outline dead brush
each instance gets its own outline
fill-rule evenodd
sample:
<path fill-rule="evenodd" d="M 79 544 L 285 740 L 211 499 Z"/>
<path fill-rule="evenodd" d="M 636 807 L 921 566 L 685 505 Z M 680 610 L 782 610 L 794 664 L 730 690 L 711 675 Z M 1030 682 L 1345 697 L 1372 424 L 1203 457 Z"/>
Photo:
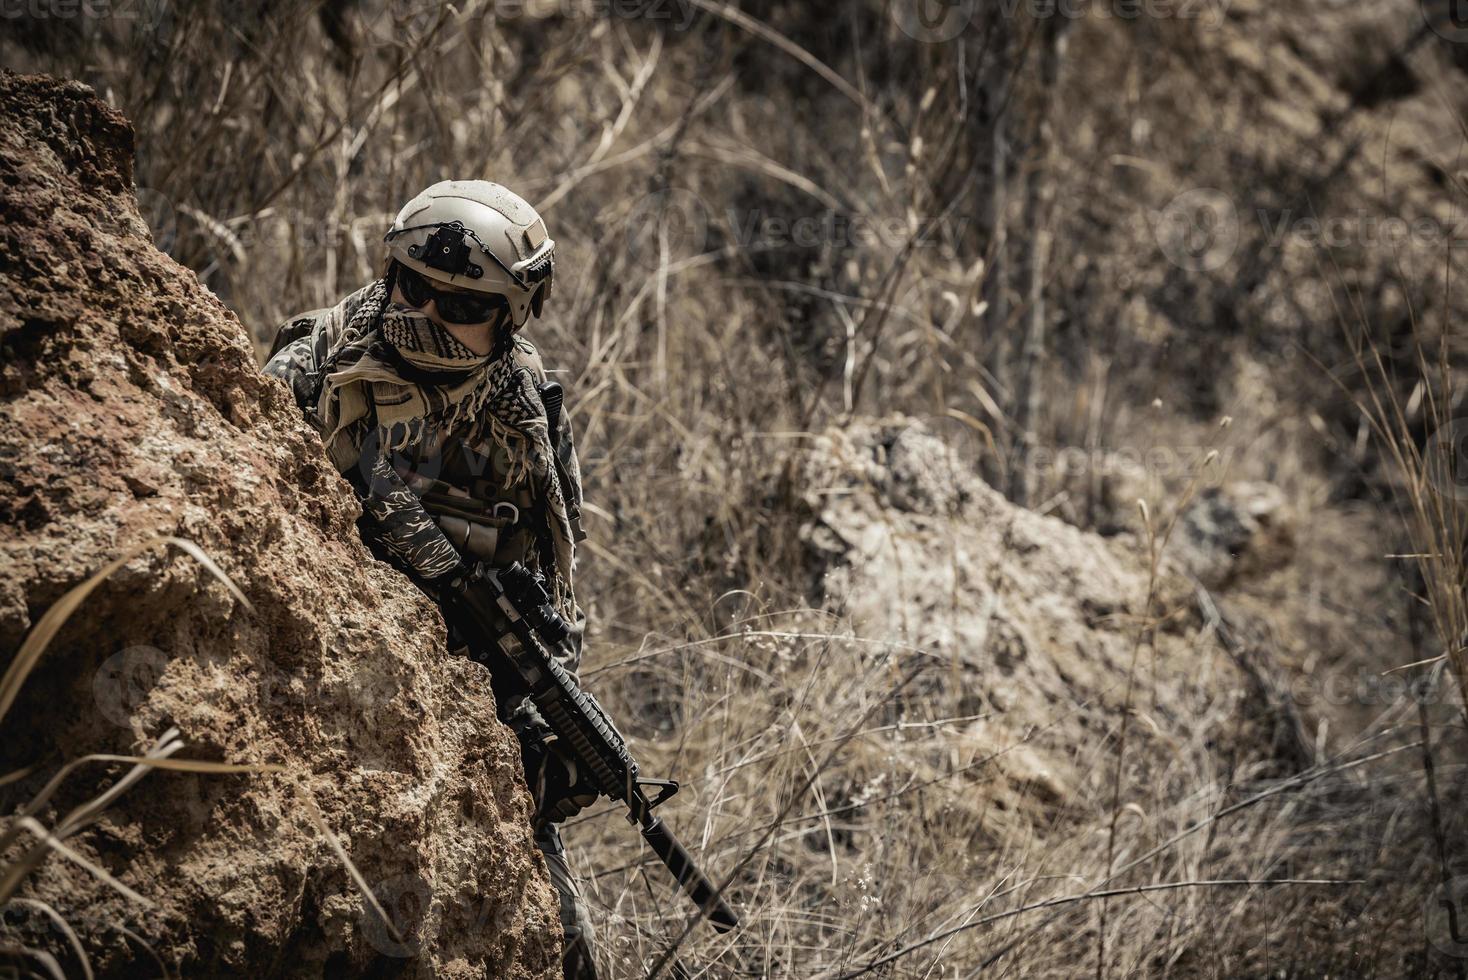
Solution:
<path fill-rule="evenodd" d="M 974 719 L 963 705 L 963 684 L 940 684 L 904 701 L 895 722 L 880 710 L 904 693 L 894 667 L 904 662 L 942 679 L 952 664 L 923 650 L 860 633 L 819 611 L 774 613 L 755 607 L 714 636 L 690 621 L 691 640 L 630 653 L 588 673 L 588 680 L 660 664 L 680 681 L 681 719 L 665 737 L 640 749 L 660 768 L 678 771 L 698 759 L 705 774 L 693 794 L 671 803 L 672 819 L 701 827 L 702 861 L 712 868 L 743 864 L 729 894 L 746 921 L 738 935 L 720 938 L 686 929 L 674 895 L 644 874 L 644 861 L 616 862 L 595 872 L 588 891 L 618 934 L 611 959 L 617 976 L 637 976 L 676 955 L 689 975 L 961 976 L 1012 960 L 1029 976 L 1072 976 L 1079 958 L 1095 955 L 1097 931 L 1085 928 L 1095 905 L 1109 901 L 1107 973 L 1160 976 L 1193 962 L 1222 926 L 1256 936 L 1263 916 L 1272 917 L 1272 936 L 1230 945 L 1221 970 L 1248 972 L 1282 960 L 1326 898 L 1291 898 L 1290 891 L 1344 891 L 1362 883 L 1348 872 L 1365 866 L 1361 840 L 1340 840 L 1344 854 L 1326 861 L 1312 835 L 1337 825 L 1328 796 L 1363 793 L 1353 774 L 1414 748 L 1391 743 L 1392 724 L 1289 780 L 1270 779 L 1267 761 L 1222 771 L 1212 744 L 1238 726 L 1238 703 L 1227 696 L 1200 704 L 1190 741 L 1170 747 L 1170 762 L 1145 753 L 1107 755 L 1120 745 L 1116 736 L 1070 748 L 1086 780 L 1060 805 L 1030 798 L 1037 788 L 1006 780 L 1003 756 L 1047 739 L 1047 730 L 1029 730 L 993 754 L 975 755 L 963 731 Z M 574 846 L 592 834 L 595 854 L 617 855 L 617 833 L 592 814 L 569 831 Z M 1285 869 L 1330 867 L 1334 874 L 1290 874 Z M 1144 634 L 1166 610 L 1157 610 L 1137 624 Z"/>
<path fill-rule="evenodd" d="M 1427 612 L 1440 652 L 1416 664 L 1403 664 L 1401 669 L 1416 670 L 1442 662 L 1459 689 L 1460 702 L 1468 691 L 1468 510 L 1462 505 L 1468 496 L 1468 459 L 1465 455 L 1468 422 L 1458 415 L 1463 398 L 1449 329 L 1439 331 L 1436 343 L 1424 344 L 1419 334 L 1414 352 L 1420 374 L 1405 401 L 1399 394 L 1400 384 L 1370 335 L 1363 333 L 1354 351 L 1359 375 L 1370 383 L 1356 399 L 1363 418 L 1368 420 L 1393 467 L 1397 511 L 1412 551 L 1398 557 L 1415 565 L 1423 592 L 1418 598 Z M 1426 440 L 1417 434 L 1425 429 Z"/>

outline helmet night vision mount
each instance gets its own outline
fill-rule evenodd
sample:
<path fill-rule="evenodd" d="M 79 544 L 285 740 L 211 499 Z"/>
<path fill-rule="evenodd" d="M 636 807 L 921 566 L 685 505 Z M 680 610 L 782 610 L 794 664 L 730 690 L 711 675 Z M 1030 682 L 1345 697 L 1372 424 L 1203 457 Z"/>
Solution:
<path fill-rule="evenodd" d="M 521 328 L 532 313 L 539 317 L 553 285 L 555 242 L 549 238 L 543 220 L 528 203 L 499 184 L 481 180 L 444 181 L 431 185 L 402 208 L 385 238 L 392 259 L 436 282 L 469 291 L 503 296 L 509 305 L 514 328 Z"/>

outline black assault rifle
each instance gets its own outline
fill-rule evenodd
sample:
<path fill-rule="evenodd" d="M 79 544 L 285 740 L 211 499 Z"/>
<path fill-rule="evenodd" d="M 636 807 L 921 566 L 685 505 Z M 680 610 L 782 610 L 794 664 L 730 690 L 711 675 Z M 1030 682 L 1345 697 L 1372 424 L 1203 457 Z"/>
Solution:
<path fill-rule="evenodd" d="M 737 917 L 668 827 L 652 811 L 679 790 L 677 781 L 642 778 L 622 736 L 592 694 L 581 689 L 564 667 L 549 655 L 542 640 L 558 645 L 570 635 L 570 627 L 551 605 L 539 580 L 524 565 L 514 563 L 500 570 L 481 565 L 476 584 L 487 589 L 512 629 L 495 645 L 517 671 L 537 709 L 599 793 L 628 807 L 627 820 L 634 825 L 715 929 L 723 934 L 738 926 Z M 650 800 L 646 789 L 658 790 Z"/>

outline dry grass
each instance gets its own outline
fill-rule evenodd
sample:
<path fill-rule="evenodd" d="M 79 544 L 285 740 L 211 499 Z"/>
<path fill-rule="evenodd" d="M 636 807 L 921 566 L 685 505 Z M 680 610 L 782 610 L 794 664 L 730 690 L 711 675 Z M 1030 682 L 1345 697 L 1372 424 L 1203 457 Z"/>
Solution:
<path fill-rule="evenodd" d="M 1010 117 L 1023 121 L 1036 103 L 1026 24 L 982 23 L 951 45 L 912 45 L 878 3 L 851 4 L 840 19 L 798 5 L 697 3 L 690 30 L 571 3 L 509 18 L 499 5 L 470 0 L 394 23 L 379 3 L 171 4 L 158 28 L 107 22 L 69 42 L 56 23 L 33 39 L 27 64 L 90 81 L 137 122 L 142 198 L 162 242 L 237 311 L 263 350 L 276 322 L 333 301 L 375 274 L 390 213 L 422 185 L 445 176 L 489 175 L 542 205 L 561 249 L 556 300 L 531 333 L 567 386 L 587 483 L 591 530 L 580 579 L 594 629 L 585 676 L 623 722 L 649 773 L 683 780 L 670 820 L 716 880 L 726 873 L 745 928 L 726 938 L 689 924 L 687 906 L 618 818 L 590 813 L 567 833 L 598 919 L 609 976 L 969 976 L 981 970 L 1031 976 L 1395 975 L 1446 968 L 1423 937 L 1421 887 L 1446 865 L 1429 847 L 1416 708 L 1393 703 L 1357 730 L 1322 735 L 1314 763 L 1285 774 L 1265 751 L 1249 751 L 1253 706 L 1215 698 L 1165 748 L 1125 749 L 1130 700 L 1104 730 L 1078 734 L 1069 704 L 999 748 L 1002 755 L 1062 732 L 1080 781 L 1073 799 L 1036 801 L 1036 787 L 1011 783 L 963 734 L 978 709 L 940 657 L 861 630 L 825 608 L 799 533 L 809 513 L 795 484 L 815 432 L 854 417 L 900 412 L 950 422 L 995 485 L 1008 485 L 1023 308 L 993 323 L 993 283 L 1013 271 L 1028 231 L 1016 222 L 1007 265 L 985 228 L 995 87 L 1009 79 Z M 1126 155 L 1139 83 L 1123 52 L 1091 48 L 1100 89 L 1126 75 L 1126 99 L 1068 110 L 1096 118 L 1094 157 L 1062 159 L 1060 213 L 1085 197 L 1087 222 L 1107 228 L 1056 258 L 1052 293 L 1069 323 L 1042 370 L 1052 397 L 1036 430 L 1047 445 L 1238 445 L 1242 475 L 1273 477 L 1323 509 L 1337 474 L 1301 448 L 1313 439 L 1300 405 L 1282 396 L 1269 413 L 1250 412 L 1271 390 L 1239 389 L 1219 404 L 1211 388 L 1224 326 L 1203 323 L 1196 352 L 1170 365 L 1131 311 L 1143 282 L 1169 296 L 1195 285 L 1110 233 L 1130 226 L 1128 183 L 1099 186 L 1096 161 Z M 1458 556 L 1427 568 L 1439 637 L 1463 628 L 1460 516 L 1424 492 L 1410 497 L 1422 553 Z M 1206 62 L 1185 26 L 1148 24 L 1140 45 L 1185 102 Z M 1046 473 L 1033 491 L 1041 507 L 1095 525 L 1093 493 Z M 835 217 L 880 230 L 873 242 L 819 232 L 807 247 L 762 220 Z M 1183 466 L 1153 482 L 1148 498 L 1164 527 L 1182 508 L 1193 472 Z M 1139 594 L 1138 644 L 1182 610 Z M 1407 659 L 1374 650 L 1350 666 L 1375 670 Z M 1234 164 L 1210 159 L 1175 180 L 1204 180 Z M 1336 437 L 1342 404 L 1320 402 L 1321 425 Z M 1385 431 L 1402 431 L 1398 413 L 1383 401 L 1373 415 Z M 1397 456 L 1421 488 L 1426 459 Z M 1241 421 L 1216 437 L 1220 409 Z M 1456 790 L 1440 770 L 1445 813 Z M 1301 399 L 1330 386 L 1314 373 Z M 1272 365 L 1280 390 L 1298 380 Z"/>
<path fill-rule="evenodd" d="M 40 912 L 55 925 L 73 952 L 83 973 L 89 980 L 94 974 L 83 945 L 62 914 L 40 901 L 15 896 L 29 875 L 53 854 L 73 863 L 136 904 L 149 908 L 153 903 L 64 842 L 96 821 L 110 805 L 154 770 L 223 774 L 278 772 L 282 767 L 256 764 L 242 765 L 171 757 L 186 746 L 175 728 L 163 733 L 142 756 L 91 754 L 65 763 L 27 803 L 0 821 L 0 908 Z M 38 620 L 0 680 L 0 722 L 4 719 L 21 688 L 60 629 L 94 589 L 125 564 L 161 547 L 174 545 L 196 559 L 248 609 L 250 604 L 231 579 L 191 541 L 171 537 L 160 537 L 134 545 L 66 593 Z M 96 763 L 125 764 L 132 767 L 96 797 L 79 804 L 49 828 L 38 819 L 73 770 Z M 0 944 L 0 956 L 42 967 L 54 978 L 66 976 L 54 954 L 44 949 L 6 942 Z M 0 775 L 0 786 L 32 774 L 33 768 Z M 152 953 L 144 939 L 139 944 Z"/>

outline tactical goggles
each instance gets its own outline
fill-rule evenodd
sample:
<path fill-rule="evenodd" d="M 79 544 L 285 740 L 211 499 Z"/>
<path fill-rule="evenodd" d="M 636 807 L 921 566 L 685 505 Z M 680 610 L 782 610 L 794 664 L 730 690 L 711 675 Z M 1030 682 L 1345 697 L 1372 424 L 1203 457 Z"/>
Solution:
<path fill-rule="evenodd" d="M 396 284 L 409 305 L 420 309 L 432 299 L 439 315 L 444 321 L 457 324 L 477 324 L 495 319 L 499 311 L 508 312 L 509 304 L 503 295 L 443 290 L 434 288 L 425 276 L 398 262 Z"/>

